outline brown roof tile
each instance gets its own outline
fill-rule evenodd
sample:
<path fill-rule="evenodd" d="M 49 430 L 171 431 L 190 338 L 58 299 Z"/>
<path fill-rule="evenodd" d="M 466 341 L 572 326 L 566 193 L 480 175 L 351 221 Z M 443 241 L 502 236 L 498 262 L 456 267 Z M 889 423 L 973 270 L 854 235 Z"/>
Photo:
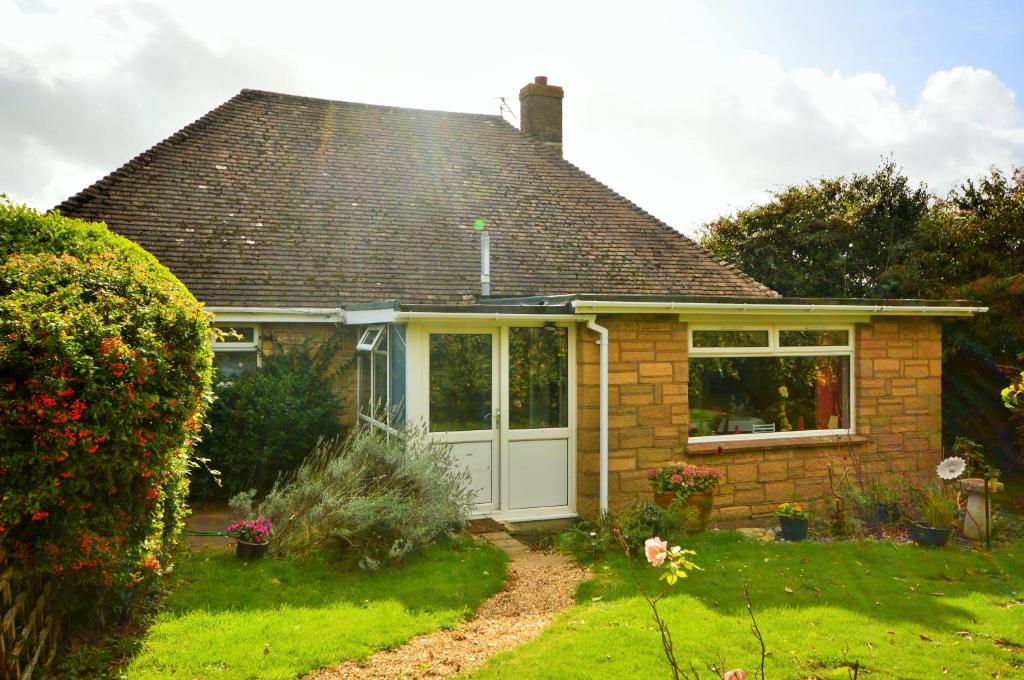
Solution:
<path fill-rule="evenodd" d="M 496 116 L 391 108 L 244 90 L 240 94 L 57 207 L 66 215 L 102 221 L 155 254 L 206 304 L 230 306 L 342 306 L 347 303 L 391 299 L 412 303 L 473 301 L 479 290 L 479 239 L 471 224 L 482 216 L 491 234 L 492 295 L 499 296 L 581 293 L 767 296 L 770 290 L 714 258 L 691 241 Z"/>

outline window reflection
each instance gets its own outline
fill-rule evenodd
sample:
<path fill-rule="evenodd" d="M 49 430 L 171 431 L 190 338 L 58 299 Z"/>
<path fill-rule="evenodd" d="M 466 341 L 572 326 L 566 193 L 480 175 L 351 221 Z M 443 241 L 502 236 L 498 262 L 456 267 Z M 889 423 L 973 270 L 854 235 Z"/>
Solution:
<path fill-rule="evenodd" d="M 756 357 L 690 358 L 689 397 L 691 420 L 691 436 L 705 436 L 849 428 L 850 357 L 846 356 L 796 356 L 792 357 Z"/>
<path fill-rule="evenodd" d="M 568 330 L 563 327 L 547 326 L 540 328 L 509 328 L 509 428 L 516 429 L 568 427 Z"/>
<path fill-rule="evenodd" d="M 446 334 L 431 334 L 429 345 L 429 423 L 431 432 L 447 432 L 492 429 L 492 334 Z"/>

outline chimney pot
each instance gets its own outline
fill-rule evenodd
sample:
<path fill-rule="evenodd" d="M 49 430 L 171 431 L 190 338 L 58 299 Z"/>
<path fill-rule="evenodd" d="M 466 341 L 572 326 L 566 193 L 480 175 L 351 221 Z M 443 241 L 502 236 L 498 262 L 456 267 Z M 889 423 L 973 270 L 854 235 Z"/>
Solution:
<path fill-rule="evenodd" d="M 564 94 L 563 88 L 548 84 L 547 76 L 536 76 L 533 82 L 524 86 L 519 92 L 521 131 L 556 150 L 560 156 L 562 152 L 562 102 Z"/>

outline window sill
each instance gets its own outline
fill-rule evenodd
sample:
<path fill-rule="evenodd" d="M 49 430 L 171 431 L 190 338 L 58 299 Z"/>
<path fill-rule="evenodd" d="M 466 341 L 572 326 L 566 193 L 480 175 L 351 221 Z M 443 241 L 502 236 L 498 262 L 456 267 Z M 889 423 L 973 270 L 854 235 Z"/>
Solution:
<path fill-rule="evenodd" d="M 750 439 L 734 441 L 696 442 L 689 443 L 686 448 L 686 453 L 697 455 L 723 453 L 742 451 L 787 448 L 806 448 L 839 447 L 849 445 L 860 446 L 868 443 L 870 439 L 863 435 L 856 434 L 837 436 L 830 435 L 822 436 L 799 436 L 780 438 Z"/>

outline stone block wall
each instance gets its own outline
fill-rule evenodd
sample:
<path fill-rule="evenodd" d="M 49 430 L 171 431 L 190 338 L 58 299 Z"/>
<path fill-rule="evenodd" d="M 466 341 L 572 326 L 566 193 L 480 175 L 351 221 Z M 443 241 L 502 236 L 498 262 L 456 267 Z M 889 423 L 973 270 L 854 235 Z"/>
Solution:
<path fill-rule="evenodd" d="M 689 426 L 688 400 L 687 327 L 674 316 L 650 316 L 621 315 L 599 317 L 597 322 L 609 329 L 609 505 L 613 510 L 627 507 L 639 497 L 649 494 L 646 469 L 679 460 L 683 453 Z M 597 334 L 582 327 L 578 336 L 577 499 L 578 512 L 584 516 L 596 516 L 599 506 L 599 347 L 596 343 Z"/>
<path fill-rule="evenodd" d="M 929 476 L 941 457 L 941 325 L 936 319 L 911 317 L 882 317 L 870 323 L 857 324 L 854 356 L 856 434 L 850 437 L 798 437 L 773 440 L 689 444 L 687 326 L 671 317 L 609 316 L 597 320 L 610 329 L 609 414 L 609 492 L 611 509 L 623 508 L 640 498 L 650 498 L 645 474 L 646 468 L 682 461 L 722 467 L 726 478 L 716 493 L 714 516 L 721 526 L 769 522 L 778 503 L 796 499 L 807 501 L 822 498 L 829 492 L 829 464 L 838 477 L 847 469 L 852 477 L 858 468 L 868 480 L 919 479 Z M 579 342 L 579 405 L 577 458 L 579 511 L 584 517 L 596 514 L 598 506 L 598 355 L 593 332 L 581 332 Z"/>
<path fill-rule="evenodd" d="M 332 389 L 342 398 L 342 410 L 339 414 L 339 422 L 348 426 L 355 424 L 357 403 L 357 372 L 355 358 L 357 341 L 363 328 L 323 323 L 264 323 L 261 328 L 260 341 L 261 353 L 267 357 L 280 349 L 287 351 L 297 349 L 307 342 L 314 346 L 320 346 L 330 339 L 338 344 L 332 364 L 332 368 L 335 372 L 332 382 Z"/>

